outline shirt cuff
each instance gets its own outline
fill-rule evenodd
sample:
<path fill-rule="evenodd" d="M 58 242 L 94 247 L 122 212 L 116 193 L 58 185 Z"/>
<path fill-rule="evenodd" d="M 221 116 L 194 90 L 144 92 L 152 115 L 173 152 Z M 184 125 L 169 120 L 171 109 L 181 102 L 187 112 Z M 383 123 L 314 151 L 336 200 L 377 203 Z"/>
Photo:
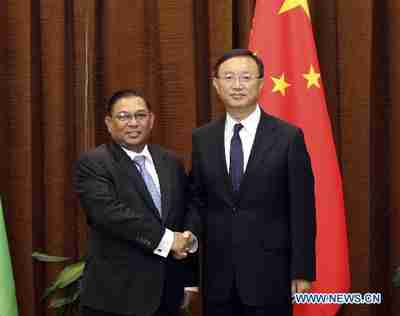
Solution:
<path fill-rule="evenodd" d="M 199 245 L 197 237 L 193 234 L 194 239 L 191 245 L 190 244 L 190 249 L 187 251 L 190 253 L 195 253 L 198 249 Z"/>
<path fill-rule="evenodd" d="M 172 247 L 174 240 L 174 234 L 172 230 L 166 229 L 162 238 L 160 242 L 153 252 L 155 254 L 166 258 L 168 255 Z"/>
<path fill-rule="evenodd" d="M 184 291 L 194 292 L 198 293 L 199 291 L 199 287 L 186 287 L 185 286 Z"/>

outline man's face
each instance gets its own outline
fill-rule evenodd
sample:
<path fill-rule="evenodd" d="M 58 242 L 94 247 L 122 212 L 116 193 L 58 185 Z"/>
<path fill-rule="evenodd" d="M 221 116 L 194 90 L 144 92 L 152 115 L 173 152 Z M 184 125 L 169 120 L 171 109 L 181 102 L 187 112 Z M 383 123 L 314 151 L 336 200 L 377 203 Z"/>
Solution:
<path fill-rule="evenodd" d="M 131 150 L 139 152 L 143 149 L 149 138 L 154 122 L 154 114 L 149 111 L 145 102 L 141 97 L 129 96 L 119 100 L 114 104 L 111 115 L 110 114 L 106 116 L 105 121 L 109 132 L 114 141 Z"/>
<path fill-rule="evenodd" d="M 256 106 L 263 84 L 263 80 L 258 78 L 259 76 L 258 68 L 256 63 L 252 58 L 244 56 L 239 56 L 228 59 L 220 65 L 218 73 L 218 78 L 214 78 L 213 83 L 219 96 L 226 106 L 227 111 L 251 111 Z"/>

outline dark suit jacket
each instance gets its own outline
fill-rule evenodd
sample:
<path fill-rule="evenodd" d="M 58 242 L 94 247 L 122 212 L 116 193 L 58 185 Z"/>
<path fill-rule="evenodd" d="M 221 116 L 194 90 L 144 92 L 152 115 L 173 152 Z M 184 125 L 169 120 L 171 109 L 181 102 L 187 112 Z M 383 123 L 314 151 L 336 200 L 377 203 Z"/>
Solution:
<path fill-rule="evenodd" d="M 86 213 L 89 232 L 87 264 L 84 273 L 81 298 L 81 304 L 99 310 L 120 314 L 139 315 L 151 315 L 158 308 L 163 292 L 171 309 L 176 309 L 181 302 L 184 285 L 192 285 L 195 281 L 190 267 L 170 257 L 166 258 L 153 254 L 162 237 L 166 227 L 175 231 L 190 229 L 194 232 L 194 227 L 186 227 L 187 215 L 185 208 L 186 175 L 182 164 L 170 153 L 156 145 L 149 145 L 149 150 L 153 158 L 160 182 L 162 201 L 162 218 L 160 217 L 142 178 L 131 160 L 119 145 L 113 143 L 100 146 L 82 156 L 76 166 L 74 182 L 82 206 Z"/>
<path fill-rule="evenodd" d="M 257 306 L 282 301 L 290 301 L 290 280 L 295 279 L 315 280 L 315 232 L 314 181 L 309 157 L 304 142 L 303 135 L 300 129 L 262 112 L 246 170 L 241 182 L 239 194 L 234 195 L 225 160 L 224 140 L 225 118 L 216 121 L 197 129 L 193 133 L 192 169 L 191 176 L 192 207 L 198 210 L 202 220 L 204 232 L 204 291 L 207 299 L 215 301 L 227 299 L 234 280 L 241 299 L 245 304 Z"/>

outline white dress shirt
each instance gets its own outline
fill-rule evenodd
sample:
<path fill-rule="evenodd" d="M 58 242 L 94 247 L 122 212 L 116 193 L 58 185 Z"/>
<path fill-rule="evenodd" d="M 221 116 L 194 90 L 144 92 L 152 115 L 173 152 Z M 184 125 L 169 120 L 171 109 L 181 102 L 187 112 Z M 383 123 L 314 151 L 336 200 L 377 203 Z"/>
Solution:
<path fill-rule="evenodd" d="M 241 138 L 244 159 L 243 162 L 243 173 L 245 172 L 248 162 L 250 154 L 254 141 L 257 129 L 261 116 L 261 111 L 258 104 L 256 108 L 247 118 L 239 122 L 234 119 L 228 112 L 226 118 L 224 136 L 225 155 L 226 161 L 226 166 L 229 174 L 230 160 L 230 152 L 231 140 L 233 133 L 234 125 L 238 123 L 242 123 L 243 127 L 239 132 L 240 140 Z"/>

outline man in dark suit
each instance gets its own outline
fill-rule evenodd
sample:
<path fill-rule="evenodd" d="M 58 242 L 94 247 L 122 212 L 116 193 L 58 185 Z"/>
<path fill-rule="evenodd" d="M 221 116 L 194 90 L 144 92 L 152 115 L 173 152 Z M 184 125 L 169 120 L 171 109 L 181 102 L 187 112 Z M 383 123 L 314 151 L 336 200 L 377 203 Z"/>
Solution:
<path fill-rule="evenodd" d="M 189 252 L 195 252 L 197 248 L 196 239 L 192 232 L 196 232 L 196 227 L 188 225 L 192 221 L 185 207 L 186 175 L 181 162 L 170 152 L 157 145 L 146 144 L 154 123 L 154 116 L 148 104 L 142 96 L 133 90 L 123 90 L 114 94 L 108 102 L 105 122 L 113 141 L 109 144 L 104 144 L 82 155 L 76 166 L 74 182 L 82 206 L 86 213 L 89 229 L 88 252 L 82 285 L 81 306 L 82 316 L 117 315 L 146 316 L 176 316 L 184 295 L 184 286 L 195 286 L 195 269 L 187 257 Z"/>
<path fill-rule="evenodd" d="M 213 84 L 226 109 L 226 116 L 194 130 L 191 179 L 192 207 L 198 211 L 202 221 L 204 233 L 204 250 L 203 273 L 206 316 L 257 316 L 261 315 L 284 316 L 292 314 L 291 293 L 307 291 L 315 277 L 315 224 L 314 181 L 309 156 L 300 129 L 266 113 L 259 107 L 258 100 L 263 84 L 264 68 L 261 60 L 249 50 L 238 49 L 229 52 L 220 58 L 215 66 Z"/>

